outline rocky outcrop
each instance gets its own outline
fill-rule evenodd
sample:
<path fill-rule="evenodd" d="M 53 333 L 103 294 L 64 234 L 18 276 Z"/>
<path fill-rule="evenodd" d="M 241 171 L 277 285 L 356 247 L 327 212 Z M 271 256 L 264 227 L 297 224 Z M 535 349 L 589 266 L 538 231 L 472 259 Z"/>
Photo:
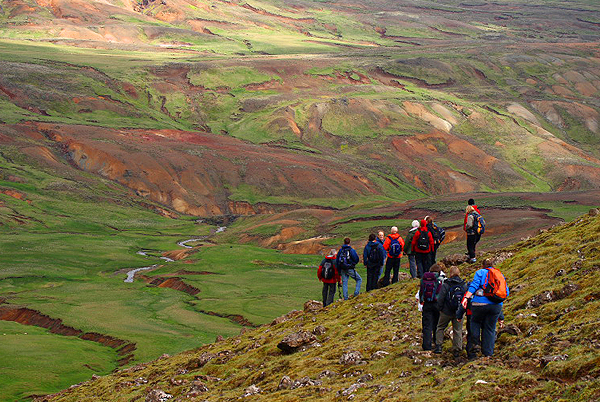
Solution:
<path fill-rule="evenodd" d="M 300 347 L 308 345 L 316 341 L 316 337 L 313 333 L 306 331 L 301 331 L 287 335 L 278 343 L 277 347 L 285 353 L 292 353 L 299 349 Z"/>

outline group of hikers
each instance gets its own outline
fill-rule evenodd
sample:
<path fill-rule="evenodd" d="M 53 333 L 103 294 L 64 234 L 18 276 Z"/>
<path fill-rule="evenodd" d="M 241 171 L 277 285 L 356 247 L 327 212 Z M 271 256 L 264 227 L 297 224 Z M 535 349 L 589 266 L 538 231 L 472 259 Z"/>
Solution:
<path fill-rule="evenodd" d="M 485 356 L 492 356 L 494 348 L 497 322 L 503 325 L 502 304 L 509 292 L 505 278 L 499 270 L 492 266 L 493 261 L 486 259 L 469 284 L 460 278 L 460 269 L 455 266 L 449 267 L 447 275 L 442 271 L 446 268 L 442 262 L 436 262 L 436 253 L 445 238 L 445 230 L 437 225 L 430 215 L 419 221 L 415 220 L 404 238 L 399 234 L 396 226 L 392 227 L 388 236 L 382 231 L 370 235 L 363 251 L 362 260 L 367 272 L 366 292 L 389 285 L 398 282 L 401 257 L 405 254 L 408 258 L 410 277 L 420 279 L 420 286 L 416 296 L 422 316 L 422 349 L 440 353 L 446 327 L 451 323 L 453 329 L 452 352 L 455 357 L 460 357 L 463 347 L 462 321 L 466 314 L 467 340 L 466 350 L 468 359 L 476 358 L 480 352 Z M 350 246 L 351 238 L 345 238 L 344 243 L 338 251 L 332 249 L 319 265 L 317 276 L 323 284 L 323 305 L 327 306 L 334 301 L 336 286 L 341 287 L 344 301 L 349 299 L 348 284 L 350 277 L 355 281 L 354 297 L 360 293 L 362 279 L 355 267 L 360 261 L 358 253 Z M 485 222 L 473 199 L 469 199 L 465 212 L 463 228 L 466 233 L 469 263 L 476 263 L 476 246 L 485 230 Z"/>

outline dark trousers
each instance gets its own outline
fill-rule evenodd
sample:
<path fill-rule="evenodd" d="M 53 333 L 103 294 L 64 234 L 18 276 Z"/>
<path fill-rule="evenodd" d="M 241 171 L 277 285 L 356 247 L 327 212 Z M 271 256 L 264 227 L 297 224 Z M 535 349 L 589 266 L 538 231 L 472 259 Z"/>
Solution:
<path fill-rule="evenodd" d="M 333 303 L 335 295 L 336 287 L 337 284 L 335 282 L 333 283 L 323 283 L 323 288 L 322 292 L 323 298 L 323 303 L 324 307 L 329 305 L 329 304 Z"/>
<path fill-rule="evenodd" d="M 381 268 L 380 266 L 376 266 L 372 267 L 367 267 L 367 279 L 366 290 L 367 292 L 377 288 L 377 285 L 380 274 Z"/>
<path fill-rule="evenodd" d="M 477 234 L 467 234 L 467 249 L 469 256 L 470 259 L 475 258 L 476 254 L 476 244 L 479 242 L 481 235 Z"/>
<path fill-rule="evenodd" d="M 482 354 L 485 356 L 492 356 L 493 354 L 496 335 L 496 325 L 502 310 L 502 306 L 499 304 L 487 304 L 483 305 L 473 305 L 472 307 L 471 328 L 474 342 L 479 345 L 479 339 L 481 339 L 480 343 Z"/>
<path fill-rule="evenodd" d="M 389 284 L 389 277 L 392 270 L 393 270 L 392 284 L 398 282 L 399 276 L 400 258 L 396 258 L 388 257 L 386 261 L 384 277 L 383 285 L 386 286 Z"/>
<path fill-rule="evenodd" d="M 473 337 L 472 331 L 471 328 L 471 315 L 466 315 L 467 319 L 466 320 L 467 338 L 466 347 L 467 357 L 470 359 L 476 357 L 476 355 L 475 346 L 479 345 L 479 341 L 476 341 Z"/>
<path fill-rule="evenodd" d="M 421 253 L 417 252 L 416 254 L 415 252 L 415 256 L 417 267 L 417 275 L 420 279 L 421 278 L 425 272 L 429 272 L 429 267 L 430 269 L 431 265 L 430 253 Z"/>
<path fill-rule="evenodd" d="M 436 303 L 432 302 L 424 302 L 423 306 L 422 317 L 422 336 L 423 340 L 422 345 L 423 350 L 432 350 L 432 343 L 435 338 L 435 334 L 439 318 L 439 310 L 437 310 Z"/>

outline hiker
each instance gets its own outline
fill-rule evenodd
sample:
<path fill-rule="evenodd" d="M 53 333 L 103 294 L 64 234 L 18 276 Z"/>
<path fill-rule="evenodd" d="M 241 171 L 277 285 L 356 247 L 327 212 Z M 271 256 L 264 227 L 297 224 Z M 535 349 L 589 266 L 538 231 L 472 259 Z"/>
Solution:
<path fill-rule="evenodd" d="M 441 269 L 440 264 L 434 264 L 429 271 L 424 273 L 420 283 L 419 294 L 419 302 L 421 306 L 422 316 L 422 349 L 426 351 L 432 350 L 432 343 L 435 338 L 435 330 L 436 332 L 439 316 L 439 311 L 437 308 L 437 298 L 441 288 L 441 282 L 438 276 Z"/>
<path fill-rule="evenodd" d="M 476 212 L 480 215 L 481 215 L 481 213 L 473 198 L 470 198 L 468 201 L 468 206 L 472 206 Z M 467 216 L 465 213 L 464 222 L 464 230 L 466 231 Z"/>
<path fill-rule="evenodd" d="M 426 216 L 425 219 L 427 223 L 427 228 L 432 234 L 434 241 L 434 247 L 430 255 L 430 264 L 433 265 L 436 261 L 436 254 L 440 244 L 444 241 L 445 237 L 445 230 L 437 225 L 435 223 L 431 216 Z"/>
<path fill-rule="evenodd" d="M 383 247 L 387 252 L 387 260 L 385 266 L 383 285 L 386 286 L 389 284 L 389 279 L 390 273 L 393 269 L 392 284 L 398 282 L 399 276 L 400 261 L 404 245 L 404 240 L 398 232 L 398 228 L 395 226 L 391 228 L 391 232 L 384 242 Z"/>
<path fill-rule="evenodd" d="M 385 233 L 384 232 L 380 230 L 378 233 L 377 238 L 377 242 L 381 244 L 383 247 L 385 237 Z M 380 270 L 379 278 L 380 276 L 381 278 L 384 272 L 384 265 L 387 257 L 387 253 L 384 253 L 384 257 Z"/>
<path fill-rule="evenodd" d="M 363 253 L 363 262 L 367 270 L 367 280 L 366 291 L 368 292 L 377 288 L 377 284 L 380 274 L 382 263 L 386 254 L 382 245 L 377 241 L 377 237 L 373 234 L 369 234 L 368 242 L 365 247 Z"/>
<path fill-rule="evenodd" d="M 444 336 L 444 332 L 449 323 L 452 322 L 453 335 L 452 344 L 452 352 L 455 358 L 460 356 L 462 349 L 462 321 L 457 318 L 457 314 L 462 305 L 462 301 L 467 288 L 465 281 L 460 278 L 460 271 L 458 267 L 451 266 L 448 273 L 449 278 L 444 281 L 439 295 L 437 301 L 437 308 L 440 312 L 435 341 L 436 347 L 433 353 L 441 353 Z"/>
<path fill-rule="evenodd" d="M 409 263 L 409 271 L 412 279 L 419 278 L 419 280 L 422 276 L 422 272 L 418 273 L 417 271 L 417 267 L 415 253 L 412 249 L 412 240 L 415 233 L 418 229 L 420 225 L 418 220 L 412 220 L 412 227 L 409 231 L 404 241 L 404 246 L 403 250 L 405 255 L 407 255 Z"/>
<path fill-rule="evenodd" d="M 335 296 L 336 284 L 341 285 L 341 278 L 335 264 L 336 256 L 336 249 L 331 249 L 329 253 L 322 261 L 318 268 L 317 275 L 318 279 L 323 283 L 323 288 L 322 292 L 323 298 L 323 306 L 325 307 L 334 302 L 333 301 Z"/>
<path fill-rule="evenodd" d="M 357 296 L 360 292 L 360 290 L 362 279 L 355 269 L 355 265 L 360 261 L 357 253 L 350 245 L 351 239 L 347 237 L 344 240 L 344 244 L 337 253 L 336 260 L 336 266 L 342 278 L 342 288 L 344 300 L 348 300 L 348 283 L 350 277 L 356 281 L 354 296 Z"/>
<path fill-rule="evenodd" d="M 463 308 L 467 308 L 467 302 L 468 298 L 472 297 L 472 311 L 471 324 L 472 336 L 475 343 L 475 348 L 480 348 L 484 356 L 493 356 L 496 333 L 496 325 L 502 313 L 503 301 L 509 294 L 509 289 L 503 274 L 492 265 L 492 259 L 485 259 L 482 265 L 482 268 L 477 271 L 466 293 L 462 302 Z"/>
<path fill-rule="evenodd" d="M 432 234 L 427 228 L 427 222 L 423 219 L 420 227 L 414 234 L 411 245 L 412 251 L 415 252 L 415 258 L 417 266 L 417 271 L 422 277 L 423 273 L 428 272 L 431 264 L 429 253 L 434 249 L 434 240 Z"/>
<path fill-rule="evenodd" d="M 481 216 L 477 212 L 473 206 L 470 205 L 466 207 L 465 214 L 466 212 L 465 219 L 466 223 L 464 225 L 464 229 L 467 235 L 467 251 L 469 258 L 469 262 L 472 263 L 476 262 L 476 245 L 479 241 L 485 229 L 485 222 Z"/>
<path fill-rule="evenodd" d="M 467 358 L 470 360 L 477 358 L 475 346 L 479 344 L 479 341 L 475 341 L 475 339 L 473 339 L 471 326 L 472 310 L 472 297 L 467 298 L 463 296 L 463 301 L 467 300 L 466 301 L 466 305 L 464 308 L 462 302 L 456 314 L 456 318 L 461 321 L 466 314 L 466 323 L 465 328 L 467 332 L 467 336 L 466 337 L 467 341 L 466 346 Z M 467 285 L 467 290 L 470 285 L 470 281 Z"/>

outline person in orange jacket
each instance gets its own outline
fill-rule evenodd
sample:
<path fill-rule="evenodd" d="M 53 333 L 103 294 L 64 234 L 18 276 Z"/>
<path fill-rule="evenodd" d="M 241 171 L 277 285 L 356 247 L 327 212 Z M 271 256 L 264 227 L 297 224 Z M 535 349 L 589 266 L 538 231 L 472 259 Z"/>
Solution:
<path fill-rule="evenodd" d="M 420 227 L 413 236 L 411 247 L 416 256 L 417 270 L 418 277 L 422 277 L 423 273 L 428 272 L 431 265 L 430 253 L 434 248 L 434 239 L 427 227 L 427 221 L 423 219 Z"/>
<path fill-rule="evenodd" d="M 384 242 L 383 247 L 387 252 L 387 259 L 385 265 L 385 271 L 383 279 L 383 286 L 389 285 L 389 275 L 393 269 L 392 284 L 398 282 L 399 276 L 400 259 L 402 257 L 404 245 L 404 240 L 398 232 L 398 228 L 395 226 L 391 228 L 391 232 Z"/>
<path fill-rule="evenodd" d="M 322 261 L 318 268 L 317 275 L 318 279 L 323 283 L 323 288 L 322 292 L 323 298 L 323 305 L 325 307 L 332 303 L 335 296 L 336 284 L 341 285 L 341 277 L 335 263 L 336 259 L 336 250 L 332 248 L 329 253 Z"/>

